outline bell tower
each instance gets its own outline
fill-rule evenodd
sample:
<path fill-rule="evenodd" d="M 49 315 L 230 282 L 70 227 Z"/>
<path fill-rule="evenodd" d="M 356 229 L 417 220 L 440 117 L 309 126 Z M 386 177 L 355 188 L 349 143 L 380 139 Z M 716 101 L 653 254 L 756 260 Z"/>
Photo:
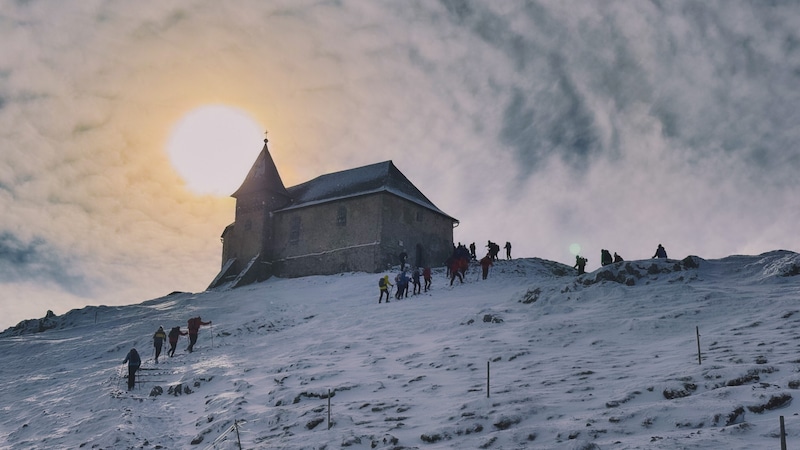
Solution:
<path fill-rule="evenodd" d="M 232 195 L 236 200 L 235 221 L 224 230 L 222 237 L 223 249 L 222 272 L 239 274 L 239 277 L 254 278 L 258 280 L 266 279 L 270 273 L 270 267 L 273 256 L 273 227 L 270 213 L 289 204 L 291 200 L 269 151 L 267 138 L 265 136 L 263 148 L 242 184 Z"/>

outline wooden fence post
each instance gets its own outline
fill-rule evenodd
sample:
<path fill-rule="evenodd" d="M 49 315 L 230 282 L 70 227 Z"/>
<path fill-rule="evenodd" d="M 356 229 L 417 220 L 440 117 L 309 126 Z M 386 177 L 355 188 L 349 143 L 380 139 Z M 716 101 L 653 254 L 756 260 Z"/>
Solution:
<path fill-rule="evenodd" d="M 490 396 L 490 361 L 487 360 L 487 384 L 486 388 L 487 394 L 487 398 L 491 397 Z"/>
<path fill-rule="evenodd" d="M 700 366 L 702 364 L 701 353 L 700 341 L 699 326 L 696 326 L 697 344 L 698 358 L 698 362 Z"/>
<path fill-rule="evenodd" d="M 781 446 L 781 450 L 787 450 L 786 438 L 784 420 L 784 416 L 780 416 L 780 434 Z"/>

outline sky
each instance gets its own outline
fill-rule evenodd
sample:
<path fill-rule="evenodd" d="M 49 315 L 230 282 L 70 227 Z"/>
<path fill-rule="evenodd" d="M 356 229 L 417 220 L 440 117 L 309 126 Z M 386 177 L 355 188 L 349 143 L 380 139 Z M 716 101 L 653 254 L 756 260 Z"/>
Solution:
<path fill-rule="evenodd" d="M 403 449 L 666 450 L 743 450 L 780 448 L 780 417 L 784 417 L 787 448 L 796 449 L 800 440 L 800 413 L 797 344 L 800 333 L 797 296 L 799 253 L 775 251 L 757 256 L 736 256 L 715 260 L 639 260 L 613 264 L 580 276 L 566 265 L 536 258 L 497 261 L 483 281 L 474 267 L 450 287 L 443 269 L 435 269 L 430 291 L 378 304 L 378 274 L 353 273 L 270 280 L 240 288 L 176 294 L 130 306 L 85 308 L 43 320 L 46 332 L 36 332 L 40 321 L 32 320 L 28 330 L 0 332 L 0 447 L 17 449 L 144 448 L 232 450 L 242 448 L 389 450 Z M 193 353 L 186 353 L 187 337 L 180 337 L 173 357 L 154 359 L 153 336 L 158 327 L 186 329 L 187 318 L 198 316 L 209 325 L 201 326 Z M 143 361 L 134 389 L 128 391 L 124 358 L 133 346 Z M 229 428 L 239 420 L 239 436 Z"/>
<path fill-rule="evenodd" d="M 390 159 L 439 208 L 460 221 L 453 238 L 464 243 L 512 242 L 514 256 L 535 256 L 572 264 L 574 243 L 596 268 L 602 247 L 630 259 L 651 257 L 660 242 L 672 258 L 693 254 L 708 258 L 797 248 L 800 121 L 800 9 L 795 2 L 694 1 L 439 1 L 165 1 L 127 2 L 94 0 L 77 3 L 1 0 L 0 5 L 0 299 L 0 329 L 30 318 L 87 305 L 134 303 L 175 291 L 203 291 L 220 267 L 222 229 L 234 220 L 234 202 L 224 195 L 196 194 L 171 162 L 166 148 L 175 126 L 192 111 L 207 105 L 225 105 L 244 112 L 269 132 L 269 148 L 287 187 L 327 173 Z M 256 155 L 264 143 L 254 138 L 251 151 Z"/>

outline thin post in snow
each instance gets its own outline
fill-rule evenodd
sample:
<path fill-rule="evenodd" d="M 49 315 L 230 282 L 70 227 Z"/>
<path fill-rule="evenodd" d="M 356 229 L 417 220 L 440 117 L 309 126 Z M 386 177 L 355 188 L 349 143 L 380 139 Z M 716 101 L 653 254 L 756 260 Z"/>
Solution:
<path fill-rule="evenodd" d="M 698 357 L 698 362 L 700 366 L 702 364 L 701 353 L 700 341 L 699 326 L 696 326 L 697 345 Z"/>
<path fill-rule="evenodd" d="M 331 393 L 329 388 L 328 391 L 328 428 L 329 430 L 332 426 L 331 421 Z"/>
<path fill-rule="evenodd" d="M 239 448 L 239 450 L 243 449 L 242 448 L 239 431 L 238 420 L 235 420 L 234 424 L 234 428 L 236 432 L 238 446 Z"/>
<path fill-rule="evenodd" d="M 784 416 L 780 416 L 779 418 L 780 424 L 780 434 L 781 446 L 781 450 L 787 450 L 786 435 L 785 431 Z"/>
<path fill-rule="evenodd" d="M 486 385 L 487 398 L 490 398 L 490 361 L 487 360 L 487 387 Z"/>

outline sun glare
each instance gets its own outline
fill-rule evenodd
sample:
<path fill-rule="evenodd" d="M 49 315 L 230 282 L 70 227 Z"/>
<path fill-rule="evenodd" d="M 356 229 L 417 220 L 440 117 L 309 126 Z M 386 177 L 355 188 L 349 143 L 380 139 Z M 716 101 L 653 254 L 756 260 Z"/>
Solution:
<path fill-rule="evenodd" d="M 189 189 L 198 194 L 207 194 L 221 196 L 229 196 L 240 186 L 263 146 L 264 128 L 245 112 L 239 109 L 222 105 L 211 105 L 198 108 L 185 115 L 173 128 L 167 146 L 170 161 Z"/>

